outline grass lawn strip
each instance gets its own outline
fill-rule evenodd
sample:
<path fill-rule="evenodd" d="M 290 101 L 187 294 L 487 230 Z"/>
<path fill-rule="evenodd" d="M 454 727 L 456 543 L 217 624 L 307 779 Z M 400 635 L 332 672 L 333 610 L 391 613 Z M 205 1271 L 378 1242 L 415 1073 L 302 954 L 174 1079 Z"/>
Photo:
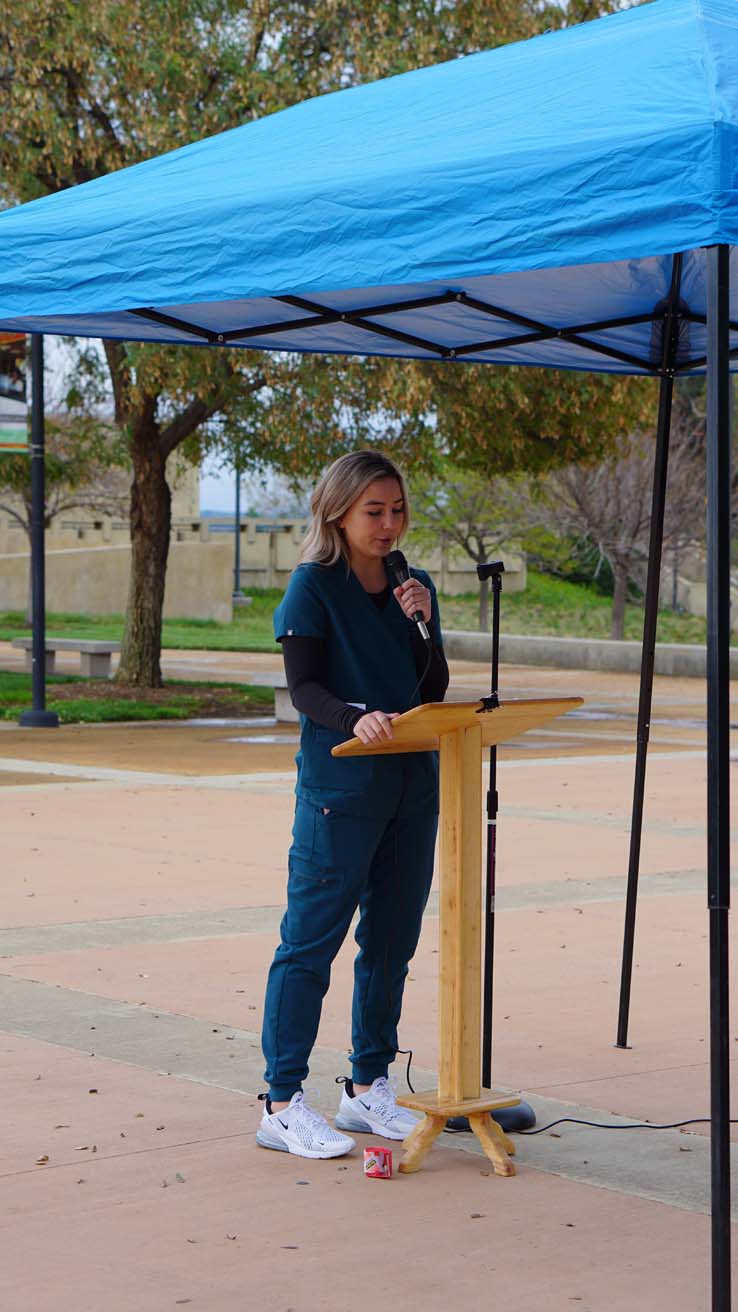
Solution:
<path fill-rule="evenodd" d="M 47 709 L 57 713 L 61 723 L 103 723 L 119 721 L 206 718 L 237 718 L 274 713 L 274 689 L 233 683 L 216 683 L 166 682 L 162 688 L 149 690 L 97 680 L 87 680 L 63 676 L 52 676 L 47 679 Z M 19 713 L 33 702 L 30 675 L 14 673 L 0 673 L 0 720 L 17 720 Z"/>
<path fill-rule="evenodd" d="M 593 588 L 529 571 L 527 588 L 521 593 L 502 592 L 501 602 L 501 629 L 503 633 L 571 637 L 610 638 L 611 600 Z M 283 594 L 280 590 L 254 590 L 250 593 L 252 605 L 236 611 L 230 625 L 206 620 L 165 620 L 162 631 L 162 646 L 167 649 L 200 650 L 268 651 L 278 655 L 280 650 L 273 638 L 272 615 Z M 121 640 L 123 616 L 90 617 L 70 614 L 48 614 L 47 634 L 58 637 Z M 658 642 L 704 644 L 706 640 L 706 621 L 694 616 L 663 610 L 658 615 L 657 636 Z M 478 630 L 478 596 L 440 596 L 442 623 L 447 630 Z M 0 640 L 9 641 L 18 636 L 28 636 L 30 631 L 22 612 L 0 612 Z M 643 634 L 643 606 L 628 604 L 625 616 L 625 639 L 641 641 Z"/>

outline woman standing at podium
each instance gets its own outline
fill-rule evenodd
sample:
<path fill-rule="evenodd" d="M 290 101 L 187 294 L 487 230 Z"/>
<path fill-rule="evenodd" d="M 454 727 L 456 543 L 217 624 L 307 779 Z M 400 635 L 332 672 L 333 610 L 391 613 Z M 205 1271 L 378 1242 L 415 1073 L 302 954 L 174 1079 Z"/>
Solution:
<path fill-rule="evenodd" d="M 301 735 L 287 895 L 280 942 L 268 977 L 262 1039 L 269 1093 L 261 1095 L 266 1105 L 257 1139 L 261 1146 L 313 1158 L 341 1156 L 355 1146 L 345 1129 L 403 1140 L 414 1126 L 412 1115 L 397 1106 L 387 1070 L 397 1053 L 397 1030 L 408 963 L 415 951 L 432 878 L 438 814 L 438 768 L 436 752 L 352 758 L 332 758 L 331 747 L 355 735 L 368 745 L 392 738 L 392 718 L 420 703 L 443 700 L 448 683 L 436 593 L 428 574 L 413 568 L 407 581 L 394 588 L 384 561 L 408 529 L 408 490 L 397 466 L 382 454 L 363 450 L 337 459 L 320 479 L 312 498 L 312 521 L 296 568 L 274 617 L 275 637 L 281 642 L 291 699 L 301 715 Z M 333 961 L 359 909 L 353 991 L 351 1077 L 345 1079 L 335 1130 L 305 1099 L 302 1091 Z M 428 645 L 411 616 L 421 612 L 431 638 Z"/>

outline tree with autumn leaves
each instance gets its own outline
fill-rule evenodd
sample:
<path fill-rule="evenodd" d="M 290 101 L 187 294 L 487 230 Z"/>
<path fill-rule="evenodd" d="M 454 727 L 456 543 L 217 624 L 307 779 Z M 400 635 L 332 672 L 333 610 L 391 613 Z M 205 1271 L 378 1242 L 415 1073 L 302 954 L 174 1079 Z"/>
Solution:
<path fill-rule="evenodd" d="M 371 4 L 331 0 L 152 0 L 100 0 L 92 7 L 61 0 L 35 0 L 34 6 L 5 6 L 0 17 L 0 200 L 7 206 L 55 192 L 328 91 L 519 39 L 618 7 L 616 3 L 573 0 L 567 5 L 529 0 L 376 0 Z M 119 678 L 145 687 L 160 684 L 161 626 L 170 525 L 167 461 L 182 446 L 195 455 L 212 442 L 226 442 L 237 452 L 240 466 L 256 460 L 305 475 L 351 443 L 386 445 L 411 464 L 430 442 L 445 441 L 453 456 L 479 469 L 553 461 L 606 444 L 633 420 L 644 421 L 652 401 L 647 384 L 525 370 L 284 356 L 242 350 L 160 347 L 108 340 L 102 343 L 116 425 L 126 441 L 132 468 L 130 511 L 132 566 Z"/>

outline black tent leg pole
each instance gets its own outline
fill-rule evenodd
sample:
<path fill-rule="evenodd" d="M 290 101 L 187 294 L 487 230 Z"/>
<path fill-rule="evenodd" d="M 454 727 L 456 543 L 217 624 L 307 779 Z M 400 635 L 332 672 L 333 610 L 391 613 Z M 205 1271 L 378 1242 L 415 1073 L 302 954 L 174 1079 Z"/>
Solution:
<path fill-rule="evenodd" d="M 706 249 L 707 319 L 707 840 L 707 874 L 710 935 L 711 1183 L 712 1253 L 712 1312 L 731 1312 L 730 1164 L 729 979 L 728 921 L 730 900 L 729 723 L 730 558 L 731 498 L 731 392 L 729 352 L 729 246 L 717 245 Z"/>
<path fill-rule="evenodd" d="M 652 699 L 656 632 L 662 557 L 663 531 L 673 390 L 674 381 L 671 372 L 661 377 L 653 484 L 648 563 L 637 731 L 636 760 L 632 811 L 620 993 L 616 1046 L 626 1048 L 627 1044 L 642 827 L 645 782 Z"/>
<path fill-rule="evenodd" d="M 46 710 L 45 593 L 45 433 L 44 410 L 44 361 L 43 336 L 35 333 L 31 339 L 32 393 L 31 432 L 31 484 L 32 506 L 31 541 L 32 641 L 32 709 L 21 713 L 19 723 L 27 727 L 57 727 L 59 722 L 56 713 Z"/>
<path fill-rule="evenodd" d="M 676 252 L 672 259 L 670 291 L 667 298 L 657 307 L 663 310 L 661 346 L 661 377 L 653 483 L 647 581 L 645 603 L 635 771 L 619 1008 L 616 1047 L 627 1048 L 627 1039 L 631 986 L 646 767 L 650 726 L 656 635 L 662 556 L 663 532 L 674 377 L 680 339 L 680 293 L 684 253 Z"/>

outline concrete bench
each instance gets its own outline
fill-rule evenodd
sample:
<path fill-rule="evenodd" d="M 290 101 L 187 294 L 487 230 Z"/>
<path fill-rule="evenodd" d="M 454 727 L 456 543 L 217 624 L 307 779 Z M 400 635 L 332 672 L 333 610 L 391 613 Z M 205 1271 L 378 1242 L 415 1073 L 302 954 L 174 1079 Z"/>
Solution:
<path fill-rule="evenodd" d="M 56 653 L 60 651 L 72 651 L 80 653 L 80 668 L 83 676 L 89 678 L 109 678 L 111 671 L 111 657 L 114 652 L 120 652 L 121 644 L 116 642 L 97 640 L 83 640 L 46 638 L 45 644 L 46 660 L 46 675 L 53 674 L 55 670 Z M 17 638 L 12 640 L 12 646 L 26 651 L 25 666 L 29 672 L 32 668 L 32 651 L 33 643 L 31 638 Z"/>
<path fill-rule="evenodd" d="M 292 703 L 286 681 L 281 684 L 274 683 L 275 703 L 275 716 L 278 722 L 293 723 L 299 723 L 299 714 Z"/>
<path fill-rule="evenodd" d="M 273 688 L 275 700 L 275 717 L 278 722 L 287 723 L 299 723 L 299 713 L 292 704 L 284 672 L 255 671 L 251 680 L 255 685 Z"/>

